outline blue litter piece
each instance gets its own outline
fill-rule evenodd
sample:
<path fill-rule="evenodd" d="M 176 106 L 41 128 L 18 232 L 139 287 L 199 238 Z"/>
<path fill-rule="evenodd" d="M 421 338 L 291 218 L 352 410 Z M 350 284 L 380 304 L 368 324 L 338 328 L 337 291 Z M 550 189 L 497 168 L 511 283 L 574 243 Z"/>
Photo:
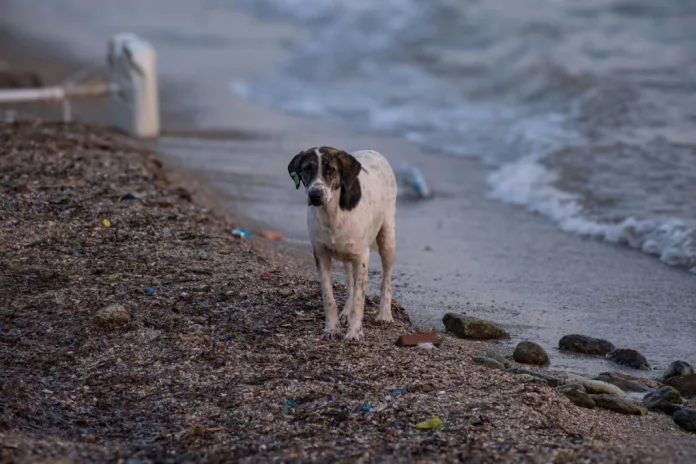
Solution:
<path fill-rule="evenodd" d="M 146 292 L 150 294 L 155 293 L 156 291 L 156 289 L 152 287 L 148 287 L 147 289 L 146 287 Z"/>
<path fill-rule="evenodd" d="M 394 422 L 393 425 L 396 429 L 401 430 L 403 430 L 404 427 L 400 424 L 396 422 Z"/>
<path fill-rule="evenodd" d="M 366 405 L 362 408 L 365 412 L 369 413 L 373 411 L 374 409 L 375 408 L 371 405 Z"/>
<path fill-rule="evenodd" d="M 401 389 L 395 389 L 394 388 L 393 393 L 398 396 L 403 396 L 407 394 L 407 393 L 405 390 Z"/>
<path fill-rule="evenodd" d="M 244 229 L 240 228 L 236 228 L 232 230 L 232 234 L 241 238 L 249 238 L 253 235 L 250 232 Z"/>
<path fill-rule="evenodd" d="M 300 400 L 287 400 L 283 402 L 283 405 L 290 407 L 292 407 L 300 404 Z"/>
<path fill-rule="evenodd" d="M 397 180 L 398 192 L 399 194 L 403 193 L 403 190 L 411 190 L 418 197 L 422 199 L 432 198 L 432 192 L 429 187 L 422 174 L 416 167 L 405 165 L 398 169 L 395 173 Z"/>

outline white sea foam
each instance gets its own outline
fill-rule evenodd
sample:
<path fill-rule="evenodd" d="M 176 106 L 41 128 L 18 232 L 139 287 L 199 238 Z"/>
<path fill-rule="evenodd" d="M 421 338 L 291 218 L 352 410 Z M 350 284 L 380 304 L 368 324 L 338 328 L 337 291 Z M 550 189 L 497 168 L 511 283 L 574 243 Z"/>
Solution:
<path fill-rule="evenodd" d="M 558 176 L 539 163 L 528 159 L 524 159 L 517 162 L 507 164 L 489 175 L 490 196 L 509 203 L 520 205 L 533 212 L 541 214 L 553 220 L 564 231 L 629 246 L 659 257 L 661 261 L 674 266 L 691 267 L 696 263 L 696 229 L 682 220 L 674 219 L 662 222 L 654 220 L 639 220 L 629 217 L 616 224 L 602 223 L 584 217 L 580 196 L 559 190 L 553 184 L 558 180 Z M 692 267 L 691 271 L 696 274 L 696 267 Z"/>

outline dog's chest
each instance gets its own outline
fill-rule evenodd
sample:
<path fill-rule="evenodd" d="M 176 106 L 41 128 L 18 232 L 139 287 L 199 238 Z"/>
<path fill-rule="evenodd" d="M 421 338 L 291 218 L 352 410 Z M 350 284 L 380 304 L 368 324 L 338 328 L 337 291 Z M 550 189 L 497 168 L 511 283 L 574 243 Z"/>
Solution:
<path fill-rule="evenodd" d="M 321 218 L 316 214 L 311 214 L 308 218 L 308 223 L 310 234 L 312 241 L 315 246 L 320 246 L 334 255 L 334 258 L 339 259 L 360 254 L 367 248 L 369 248 L 374 239 L 373 235 L 376 235 L 371 224 L 361 221 L 357 221 L 349 215 L 338 220 L 334 219 L 333 223 L 325 218 Z"/>

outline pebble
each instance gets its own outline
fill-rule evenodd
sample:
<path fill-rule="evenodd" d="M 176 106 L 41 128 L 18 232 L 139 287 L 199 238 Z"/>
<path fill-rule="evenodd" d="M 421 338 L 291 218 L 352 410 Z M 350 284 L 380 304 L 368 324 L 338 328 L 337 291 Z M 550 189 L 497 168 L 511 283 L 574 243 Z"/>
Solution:
<path fill-rule="evenodd" d="M 665 403 L 672 404 L 682 404 L 683 400 L 679 392 L 671 386 L 664 386 L 656 390 L 647 394 L 643 399 L 643 405 L 651 411 L 660 405 Z"/>
<path fill-rule="evenodd" d="M 561 338 L 559 342 L 559 349 L 570 352 L 592 355 L 606 355 L 615 349 L 614 345 L 608 341 L 583 335 L 575 334 L 570 334 Z"/>
<path fill-rule="evenodd" d="M 504 365 L 505 369 L 506 368 L 510 367 L 510 362 L 503 356 L 499 354 L 492 351 L 487 351 L 485 355 L 487 357 L 495 360 Z"/>
<path fill-rule="evenodd" d="M 696 409 L 686 408 L 682 408 L 674 413 L 673 418 L 674 422 L 680 427 L 685 430 L 696 434 Z"/>
<path fill-rule="evenodd" d="M 98 310 L 94 317 L 95 321 L 99 324 L 104 325 L 125 325 L 131 321 L 131 317 L 128 311 L 120 304 L 113 304 Z"/>
<path fill-rule="evenodd" d="M 207 260 L 209 259 L 208 254 L 204 251 L 200 251 L 197 256 L 198 259 L 201 260 Z"/>
<path fill-rule="evenodd" d="M 483 356 L 472 356 L 471 359 L 477 364 L 485 366 L 491 368 L 500 369 L 504 369 L 505 365 L 495 359 Z"/>
<path fill-rule="evenodd" d="M 597 394 L 606 394 L 619 397 L 623 397 L 626 396 L 626 393 L 618 387 L 614 385 L 604 382 L 597 380 L 591 380 L 587 379 L 583 384 L 583 385 L 588 393 Z"/>
<path fill-rule="evenodd" d="M 635 350 L 631 349 L 619 348 L 621 349 L 615 349 L 606 356 L 609 360 L 615 363 L 642 370 L 650 370 L 649 365 L 646 359 L 642 354 Z"/>
<path fill-rule="evenodd" d="M 694 374 L 694 370 L 692 366 L 688 363 L 683 361 L 675 361 L 670 364 L 664 373 L 663 378 L 665 381 L 673 377 L 681 376 L 685 375 Z"/>
<path fill-rule="evenodd" d="M 585 393 L 586 391 L 585 387 L 580 383 L 568 383 L 570 384 L 565 384 L 558 387 L 558 391 L 564 392 L 567 390 L 577 390 L 581 392 Z"/>
<path fill-rule="evenodd" d="M 591 397 L 598 408 L 606 409 L 615 412 L 628 415 L 647 415 L 647 410 L 630 402 L 625 399 L 606 394 L 601 394 L 599 395 L 592 395 Z"/>
<path fill-rule="evenodd" d="M 597 380 L 612 384 L 625 391 L 643 393 L 651 390 L 643 383 L 637 380 L 626 379 L 614 373 L 602 373 L 594 378 Z"/>
<path fill-rule="evenodd" d="M 536 343 L 528 341 L 522 341 L 517 346 L 513 354 L 513 359 L 517 362 L 524 364 L 530 364 L 543 366 L 549 364 L 549 358 L 547 353 L 541 346 Z"/>
<path fill-rule="evenodd" d="M 562 394 L 568 398 L 571 402 L 577 406 L 589 409 L 593 409 L 596 406 L 594 401 L 589 395 L 582 391 L 575 389 L 571 389 L 570 388 L 566 389 L 560 390 Z"/>
<path fill-rule="evenodd" d="M 482 340 L 506 338 L 508 335 L 506 331 L 494 323 L 484 320 L 460 314 L 452 313 L 447 313 L 443 318 L 443 322 L 447 330 L 461 338 Z"/>

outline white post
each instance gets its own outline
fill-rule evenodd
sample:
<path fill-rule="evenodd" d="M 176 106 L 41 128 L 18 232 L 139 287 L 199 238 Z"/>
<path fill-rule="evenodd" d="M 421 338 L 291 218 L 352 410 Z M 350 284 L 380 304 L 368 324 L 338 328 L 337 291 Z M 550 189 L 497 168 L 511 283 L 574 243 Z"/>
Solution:
<path fill-rule="evenodd" d="M 116 34 L 109 43 L 108 52 L 108 62 L 110 69 L 112 82 L 116 84 L 117 91 L 111 94 L 114 123 L 118 128 L 135 137 L 144 138 L 157 137 L 160 133 L 160 120 L 158 90 L 156 66 L 156 53 L 153 47 L 147 42 L 130 33 Z"/>

